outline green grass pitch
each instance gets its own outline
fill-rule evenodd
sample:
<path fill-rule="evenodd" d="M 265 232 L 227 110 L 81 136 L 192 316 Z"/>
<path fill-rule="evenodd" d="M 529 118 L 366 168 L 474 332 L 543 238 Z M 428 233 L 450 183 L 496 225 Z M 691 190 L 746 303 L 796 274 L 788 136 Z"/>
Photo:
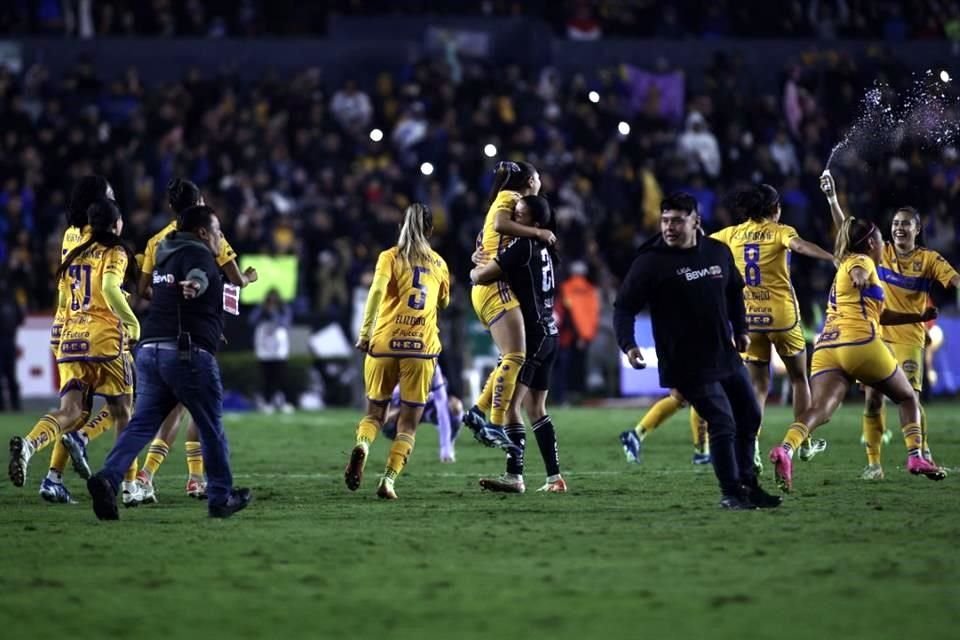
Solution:
<path fill-rule="evenodd" d="M 388 503 L 374 497 L 375 479 L 386 459 L 383 439 L 374 445 L 362 488 L 354 494 L 344 489 L 342 475 L 358 412 L 338 410 L 281 417 L 231 416 L 227 420 L 237 484 L 253 487 L 256 498 L 251 508 L 228 521 L 209 521 L 203 505 L 182 495 L 185 470 L 182 443 L 176 446 L 157 480 L 160 504 L 122 511 L 119 524 L 95 521 L 83 483 L 68 469 L 66 480 L 81 504 L 59 507 L 43 503 L 36 494 L 50 451 L 32 460 L 27 488 L 0 482 L 0 530 L 5 540 L 0 578 L 0 624 L 4 637 L 34 640 L 46 638 L 444 638 L 551 638 L 866 638 L 955 637 L 960 596 L 960 473 L 938 484 L 903 472 L 903 444 L 898 435 L 885 449 L 887 480 L 875 484 L 858 480 L 864 462 L 859 440 L 859 408 L 852 401 L 818 434 L 830 440 L 828 452 L 809 463 L 797 463 L 796 490 L 778 511 L 721 513 L 711 469 L 691 466 L 687 416 L 680 413 L 647 440 L 643 465 L 626 465 L 616 436 L 636 422 L 636 411 L 579 408 L 556 411 L 562 465 L 572 493 L 546 496 L 532 491 L 543 482 L 543 468 L 532 437 L 529 441 L 526 496 L 482 494 L 477 478 L 502 471 L 502 456 L 461 434 L 454 466 L 438 462 L 435 428 L 425 424 L 407 469 L 396 485 L 401 500 Z M 928 408 L 934 452 L 949 467 L 960 466 L 958 404 L 935 404 Z M 762 439 L 764 452 L 781 436 L 790 418 L 782 407 L 770 409 Z M 34 416 L 0 416 L 0 438 L 27 431 Z M 112 437 L 106 436 L 90 449 L 94 467 L 102 461 Z"/>

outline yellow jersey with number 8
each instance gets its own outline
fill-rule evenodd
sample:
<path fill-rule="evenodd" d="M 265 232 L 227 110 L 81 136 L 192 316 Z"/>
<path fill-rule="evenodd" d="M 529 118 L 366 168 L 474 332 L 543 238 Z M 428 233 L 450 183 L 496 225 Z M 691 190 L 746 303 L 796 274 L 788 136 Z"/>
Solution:
<path fill-rule="evenodd" d="M 376 357 L 416 357 L 431 358 L 439 355 L 441 348 L 438 325 L 438 312 L 449 304 L 450 286 L 448 266 L 438 254 L 431 250 L 429 258 L 422 264 L 409 265 L 400 254 L 397 246 L 381 253 L 378 259 L 374 278 L 385 278 L 389 282 L 378 310 L 376 322 L 369 348 L 369 355 Z"/>
<path fill-rule="evenodd" d="M 763 332 L 788 331 L 799 323 L 799 312 L 796 298 L 790 279 L 789 250 L 790 242 L 799 236 L 793 227 L 768 220 L 759 221 L 749 220 L 744 223 L 726 228 L 710 236 L 728 245 L 745 282 L 744 297 L 749 331 Z"/>

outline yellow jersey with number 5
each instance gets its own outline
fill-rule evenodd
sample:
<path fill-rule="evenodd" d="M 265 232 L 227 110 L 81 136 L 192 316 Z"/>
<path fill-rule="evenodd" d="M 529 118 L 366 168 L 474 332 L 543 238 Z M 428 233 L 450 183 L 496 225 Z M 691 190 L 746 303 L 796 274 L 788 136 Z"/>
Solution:
<path fill-rule="evenodd" d="M 799 236 L 793 227 L 768 220 L 759 221 L 749 220 L 744 223 L 728 227 L 710 236 L 728 245 L 745 282 L 744 296 L 748 329 L 753 332 L 770 332 L 791 330 L 799 321 L 799 312 L 796 297 L 791 283 L 789 259 L 791 241 Z"/>
<path fill-rule="evenodd" d="M 841 260 L 829 294 L 825 326 L 816 344 L 816 348 L 833 347 L 857 344 L 864 344 L 879 336 L 879 326 L 880 316 L 884 307 L 885 295 L 875 264 L 870 257 L 862 254 L 852 254 Z M 867 286 L 859 291 L 853 284 L 851 272 L 858 267 L 867 272 Z"/>
<path fill-rule="evenodd" d="M 111 309 L 103 293 L 104 274 L 111 273 L 123 279 L 127 266 L 128 259 L 123 247 L 107 247 L 95 242 L 85 251 L 74 259 L 62 277 L 69 291 L 57 358 L 57 362 L 112 360 L 120 355 L 125 345 L 124 332 L 121 320 Z"/>
<path fill-rule="evenodd" d="M 894 245 L 888 242 L 884 247 L 878 272 L 886 297 L 886 304 L 891 310 L 908 313 L 921 313 L 927 308 L 930 289 L 935 281 L 946 288 L 958 273 L 939 253 L 919 246 L 909 253 L 902 256 L 898 255 Z M 921 348 L 925 346 L 925 331 L 922 323 L 882 326 L 882 337 L 887 342 Z"/>
<path fill-rule="evenodd" d="M 422 264 L 409 265 L 401 256 L 396 246 L 381 253 L 378 259 L 374 278 L 384 277 L 388 282 L 387 287 L 377 313 L 377 317 L 369 348 L 369 355 L 376 357 L 416 357 L 431 358 L 439 355 L 441 348 L 438 325 L 438 312 L 449 304 L 450 286 L 448 266 L 438 254 L 431 250 L 429 258 Z"/>
<path fill-rule="evenodd" d="M 58 283 L 58 303 L 51 331 L 51 347 L 55 355 L 59 345 L 60 335 L 66 314 L 66 307 L 69 301 L 70 289 L 66 279 L 61 279 Z M 65 230 L 62 241 L 60 261 L 64 259 L 71 251 L 89 238 L 92 229 L 86 224 L 82 229 L 75 226 L 70 226 Z"/>

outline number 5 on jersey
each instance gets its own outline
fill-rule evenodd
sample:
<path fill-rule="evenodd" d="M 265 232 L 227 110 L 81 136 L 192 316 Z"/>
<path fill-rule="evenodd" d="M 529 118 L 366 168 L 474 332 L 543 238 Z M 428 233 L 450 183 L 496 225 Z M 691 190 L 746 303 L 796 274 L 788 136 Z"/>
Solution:
<path fill-rule="evenodd" d="M 415 266 L 413 269 L 412 287 L 416 289 L 418 293 L 410 295 L 408 299 L 408 306 L 415 310 L 422 310 L 425 308 L 427 299 L 427 285 L 420 282 L 421 277 L 430 273 L 429 269 L 423 267 Z"/>

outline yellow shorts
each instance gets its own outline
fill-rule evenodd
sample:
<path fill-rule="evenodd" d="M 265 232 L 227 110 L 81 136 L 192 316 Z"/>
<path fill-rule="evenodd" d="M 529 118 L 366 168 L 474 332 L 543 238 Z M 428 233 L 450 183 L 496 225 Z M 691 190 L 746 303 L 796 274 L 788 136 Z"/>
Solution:
<path fill-rule="evenodd" d="M 60 380 L 60 396 L 70 391 L 78 389 L 90 394 L 105 397 L 119 397 L 134 394 L 134 367 L 132 357 L 127 351 L 109 361 L 74 361 L 58 363 L 58 369 Z"/>
<path fill-rule="evenodd" d="M 483 326 L 487 329 L 507 312 L 519 306 L 518 302 L 507 284 L 501 280 L 491 284 L 474 286 L 471 291 L 471 297 L 474 309 Z"/>
<path fill-rule="evenodd" d="M 368 400 L 378 404 L 387 404 L 391 399 L 395 387 L 399 382 L 401 403 L 414 406 L 425 406 L 430 390 L 436 364 L 436 358 L 413 358 L 375 357 L 367 355 L 364 364 L 364 378 Z"/>
<path fill-rule="evenodd" d="M 811 379 L 820 374 L 838 370 L 851 378 L 872 386 L 889 378 L 896 372 L 898 364 L 888 345 L 879 338 L 875 337 L 868 342 L 857 344 L 840 345 L 816 348 L 814 352 L 811 367 Z"/>
<path fill-rule="evenodd" d="M 907 378 L 913 388 L 918 392 L 922 390 L 924 375 L 925 356 L 923 347 L 888 342 L 887 344 L 892 351 L 894 356 Z"/>
<path fill-rule="evenodd" d="M 787 358 L 805 352 L 806 345 L 802 329 L 798 323 L 791 329 L 785 331 L 765 332 L 752 332 L 748 333 L 751 343 L 743 357 L 745 362 L 769 363 L 771 359 L 771 349 L 775 348 L 781 358 Z"/>

